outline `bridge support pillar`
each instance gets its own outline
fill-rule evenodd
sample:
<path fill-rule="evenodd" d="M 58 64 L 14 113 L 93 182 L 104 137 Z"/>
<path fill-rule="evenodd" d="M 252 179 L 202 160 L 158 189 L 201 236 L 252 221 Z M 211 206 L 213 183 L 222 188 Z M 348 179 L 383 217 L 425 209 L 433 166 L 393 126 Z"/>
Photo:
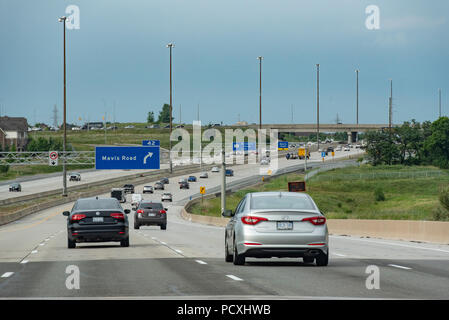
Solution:
<path fill-rule="evenodd" d="M 348 138 L 348 144 L 356 143 L 357 141 L 357 133 L 359 132 L 347 132 Z"/>

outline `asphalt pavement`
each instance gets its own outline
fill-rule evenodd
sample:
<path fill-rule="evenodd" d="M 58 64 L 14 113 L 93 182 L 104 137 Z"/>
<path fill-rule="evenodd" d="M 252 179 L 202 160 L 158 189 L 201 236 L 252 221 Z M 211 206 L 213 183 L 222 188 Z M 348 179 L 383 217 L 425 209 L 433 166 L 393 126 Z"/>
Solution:
<path fill-rule="evenodd" d="M 192 195 L 197 194 L 200 186 L 206 186 L 207 190 L 219 187 L 222 173 L 209 173 L 209 177 L 190 184 L 190 190 L 179 190 L 178 177 L 171 177 L 166 190 L 144 195 L 144 199 L 160 201 L 161 192 L 172 192 L 175 202 L 164 204 L 168 209 L 168 220 L 167 231 L 155 226 L 142 227 L 138 230 L 133 229 L 133 212 L 129 214 L 130 234 L 130 246 L 126 248 L 117 243 L 102 243 L 80 244 L 74 249 L 67 249 L 66 217 L 62 216 L 63 210 L 70 210 L 73 202 L 39 212 L 9 224 L 0 227 L 0 298 L 137 298 L 160 299 L 194 298 L 209 299 L 276 299 L 280 298 L 301 299 L 364 298 L 449 299 L 449 245 L 422 243 L 330 235 L 330 261 L 328 267 L 318 267 L 313 264 L 304 264 L 301 259 L 248 259 L 245 266 L 235 266 L 224 261 L 224 228 L 193 223 L 182 219 L 180 215 L 182 203 Z M 234 166 L 235 176 L 226 178 L 230 185 L 258 175 L 258 167 L 249 165 Z M 66 272 L 68 266 L 76 266 L 80 273 L 80 289 L 67 289 L 66 282 L 70 274 Z M 369 289 L 368 284 L 372 268 L 379 270 L 379 288 Z M 279 159 L 279 167 L 300 166 L 302 161 Z M 126 202 L 123 208 L 130 208 L 131 195 Z M 138 185 L 135 192 L 141 193 L 144 185 Z"/>

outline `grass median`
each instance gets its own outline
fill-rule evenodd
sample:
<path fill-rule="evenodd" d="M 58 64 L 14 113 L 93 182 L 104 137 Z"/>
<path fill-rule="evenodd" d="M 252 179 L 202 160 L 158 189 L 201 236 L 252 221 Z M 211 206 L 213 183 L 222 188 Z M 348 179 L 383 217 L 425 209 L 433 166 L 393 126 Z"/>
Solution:
<path fill-rule="evenodd" d="M 438 195 L 441 187 L 449 185 L 449 173 L 434 167 L 408 166 L 385 166 L 375 167 L 368 165 L 363 165 L 359 167 L 342 168 L 320 173 L 307 182 L 307 192 L 329 219 L 377 219 L 400 220 L 434 220 L 434 214 L 439 205 Z M 287 182 L 292 181 L 298 181 L 303 180 L 303 175 L 296 173 L 291 173 L 251 187 L 243 189 L 227 197 L 227 209 L 233 209 L 247 192 L 275 191 L 287 191 Z M 219 216 L 221 210 L 220 197 L 204 200 L 203 205 L 196 203 L 188 210 L 192 213 L 215 216 Z"/>

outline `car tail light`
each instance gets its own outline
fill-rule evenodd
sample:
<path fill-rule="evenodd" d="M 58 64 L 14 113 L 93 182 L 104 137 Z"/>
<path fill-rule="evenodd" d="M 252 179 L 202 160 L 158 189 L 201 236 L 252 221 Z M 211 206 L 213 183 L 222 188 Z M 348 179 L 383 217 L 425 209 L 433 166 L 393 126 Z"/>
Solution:
<path fill-rule="evenodd" d="M 84 214 L 75 214 L 71 217 L 71 221 L 79 221 L 85 218 L 87 216 Z"/>
<path fill-rule="evenodd" d="M 245 242 L 244 245 L 263 245 L 261 243 L 249 242 Z"/>
<path fill-rule="evenodd" d="M 164 210 L 160 210 L 159 213 L 162 214 L 166 214 L 166 211 Z"/>
<path fill-rule="evenodd" d="M 245 216 L 241 218 L 241 221 L 245 224 L 251 225 L 255 225 L 262 221 L 268 221 L 268 219 L 260 217 L 252 216 Z"/>
<path fill-rule="evenodd" d="M 136 211 L 138 212 L 136 213 L 140 213 L 141 214 L 145 212 L 141 209 L 140 209 Z"/>
<path fill-rule="evenodd" d="M 124 220 L 124 214 L 122 213 L 112 213 L 109 215 L 113 218 L 120 220 Z"/>
<path fill-rule="evenodd" d="M 141 209 L 137 210 L 136 212 L 139 218 L 141 218 L 143 213 L 145 212 Z"/>
<path fill-rule="evenodd" d="M 326 220 L 326 218 L 322 216 L 316 216 L 314 217 L 310 217 L 302 219 L 302 221 L 308 221 L 312 223 L 314 225 L 321 225 L 325 224 Z"/>

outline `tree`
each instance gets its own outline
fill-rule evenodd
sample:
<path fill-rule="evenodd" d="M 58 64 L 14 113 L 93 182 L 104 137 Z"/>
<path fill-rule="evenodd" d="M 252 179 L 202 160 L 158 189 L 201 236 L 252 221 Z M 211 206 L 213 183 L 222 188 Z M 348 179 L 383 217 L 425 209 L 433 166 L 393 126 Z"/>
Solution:
<path fill-rule="evenodd" d="M 369 131 L 365 134 L 366 148 L 365 148 L 368 155 L 368 159 L 372 162 L 373 165 L 386 164 L 390 165 L 398 161 L 399 161 L 399 150 L 397 146 L 393 140 L 393 136 L 388 132 Z"/>
<path fill-rule="evenodd" d="M 420 124 L 413 119 L 411 122 L 406 122 L 401 126 L 395 129 L 395 133 L 396 141 L 399 153 L 399 160 L 401 164 L 419 164 L 422 158 L 421 153 L 423 138 L 422 132 Z"/>
<path fill-rule="evenodd" d="M 147 121 L 147 123 L 153 123 L 155 122 L 154 113 L 155 112 L 152 111 L 148 112 Z"/>
<path fill-rule="evenodd" d="M 170 105 L 168 104 L 164 104 L 158 118 L 158 123 L 169 123 L 170 121 Z M 175 117 L 172 117 L 172 121 L 174 118 Z"/>
<path fill-rule="evenodd" d="M 424 145 L 428 161 L 432 164 L 444 168 L 449 168 L 449 117 L 441 117 L 432 123 L 431 128 L 431 135 L 425 140 Z"/>

